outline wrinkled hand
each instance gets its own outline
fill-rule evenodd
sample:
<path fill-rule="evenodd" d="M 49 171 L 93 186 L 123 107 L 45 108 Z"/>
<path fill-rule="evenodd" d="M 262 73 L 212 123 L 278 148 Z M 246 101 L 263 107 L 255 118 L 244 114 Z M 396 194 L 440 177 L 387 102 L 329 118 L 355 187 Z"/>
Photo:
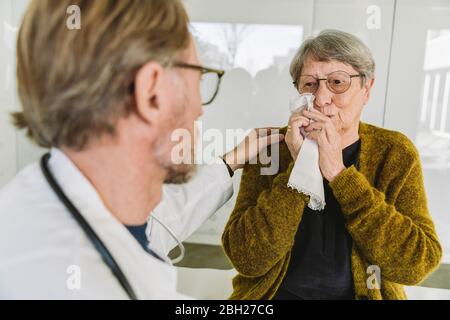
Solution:
<path fill-rule="evenodd" d="M 266 128 L 262 128 L 252 129 L 242 142 L 231 151 L 226 154 L 222 157 L 230 167 L 234 171 L 243 167 L 247 163 L 253 159 L 264 149 L 270 145 L 278 143 L 284 139 L 284 135 L 279 133 L 279 128 L 268 127 Z"/>
<path fill-rule="evenodd" d="M 319 164 L 323 177 L 330 182 L 342 172 L 346 168 L 343 162 L 341 143 L 341 137 L 335 126 L 330 118 L 315 110 L 309 111 L 305 110 L 301 113 L 309 119 L 313 120 L 315 121 L 305 128 L 309 138 L 316 141 L 319 147 Z"/>
<path fill-rule="evenodd" d="M 304 140 L 304 138 L 299 128 L 306 128 L 310 123 L 309 119 L 305 117 L 300 113 L 294 113 L 289 120 L 288 127 L 285 139 L 287 145 L 294 162 L 297 158 Z"/>

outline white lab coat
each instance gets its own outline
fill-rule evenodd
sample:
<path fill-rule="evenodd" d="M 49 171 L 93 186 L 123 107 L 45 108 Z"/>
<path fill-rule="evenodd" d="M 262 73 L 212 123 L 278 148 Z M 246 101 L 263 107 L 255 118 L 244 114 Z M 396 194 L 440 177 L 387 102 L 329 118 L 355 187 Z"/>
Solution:
<path fill-rule="evenodd" d="M 0 299 L 128 299 L 127 295 L 82 230 L 49 186 L 42 173 L 38 163 L 34 163 L 23 170 L 6 186 L 0 192 Z M 186 297 L 176 292 L 176 271 L 174 267 L 155 258 L 146 252 L 123 225 L 109 212 L 102 202 L 96 190 L 63 152 L 53 148 L 48 166 L 63 190 L 109 249 L 129 281 L 139 299 L 182 299 Z M 164 187 L 163 200 L 154 213 L 177 234 L 180 240 L 184 240 L 203 224 L 205 220 L 226 202 L 232 195 L 232 183 L 225 165 L 200 166 L 197 176 L 186 185 Z M 158 223 L 150 223 L 149 228 L 151 247 L 157 252 L 165 254 L 176 244 Z"/>

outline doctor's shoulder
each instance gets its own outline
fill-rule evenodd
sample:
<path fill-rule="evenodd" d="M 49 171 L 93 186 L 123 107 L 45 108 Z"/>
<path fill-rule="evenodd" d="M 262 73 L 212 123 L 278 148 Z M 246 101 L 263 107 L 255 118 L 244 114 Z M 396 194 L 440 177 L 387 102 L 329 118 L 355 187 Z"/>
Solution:
<path fill-rule="evenodd" d="M 49 189 L 40 169 L 39 164 L 35 163 L 25 168 L 16 175 L 10 182 L 0 189 L 0 298 L 7 299 L 61 299 L 102 298 L 95 293 L 94 281 L 109 282 L 100 280 L 105 273 L 100 258 L 89 244 L 73 219 L 66 212 L 54 195 Z M 121 290 L 110 290 L 116 292 Z"/>
<path fill-rule="evenodd" d="M 4 217 L 6 215 L 14 213 L 16 219 L 21 218 L 18 216 L 25 216 L 31 214 L 27 209 L 35 208 L 39 210 L 40 205 L 45 204 L 45 195 L 48 188 L 47 188 L 38 163 L 33 163 L 20 171 L 13 179 L 0 189 L 0 213 L 0 217 Z"/>

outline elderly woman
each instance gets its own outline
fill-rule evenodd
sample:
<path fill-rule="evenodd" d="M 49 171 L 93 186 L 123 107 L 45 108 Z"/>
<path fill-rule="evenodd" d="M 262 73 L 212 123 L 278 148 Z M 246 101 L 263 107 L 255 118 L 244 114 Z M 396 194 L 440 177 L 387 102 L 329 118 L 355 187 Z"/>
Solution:
<path fill-rule="evenodd" d="M 231 299 L 406 299 L 402 285 L 416 285 L 438 266 L 441 258 L 441 248 L 428 210 L 419 155 L 412 142 L 402 134 L 360 122 L 361 113 L 369 98 L 374 81 L 375 66 L 370 50 L 355 36 L 339 31 L 327 30 L 303 43 L 292 63 L 290 72 L 299 93 L 311 93 L 315 95 L 314 110 L 291 116 L 284 141 L 280 146 L 280 171 L 274 176 L 260 175 L 260 165 L 247 165 L 244 170 L 237 202 L 224 231 L 222 240 L 225 252 L 239 273 L 233 281 L 234 291 Z M 299 128 L 304 128 L 308 138 L 316 141 L 319 149 L 319 166 L 323 177 L 326 205 L 324 211 L 314 211 L 308 208 L 309 197 L 287 187 L 288 180 L 304 140 Z"/>

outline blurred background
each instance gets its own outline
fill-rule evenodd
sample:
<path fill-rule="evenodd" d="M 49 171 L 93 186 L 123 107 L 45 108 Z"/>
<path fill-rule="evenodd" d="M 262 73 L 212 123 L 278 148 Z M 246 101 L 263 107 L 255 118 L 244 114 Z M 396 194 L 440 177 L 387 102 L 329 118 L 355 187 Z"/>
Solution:
<path fill-rule="evenodd" d="M 291 59 L 304 39 L 326 28 L 338 29 L 352 33 L 360 38 L 371 48 L 377 65 L 375 86 L 372 97 L 363 114 L 363 121 L 379 126 L 404 132 L 416 145 L 422 158 L 429 207 L 444 249 L 444 255 L 441 268 L 420 286 L 406 288 L 410 299 L 450 299 L 450 208 L 448 203 L 450 189 L 450 0 L 199 0 L 184 0 L 191 18 L 191 27 L 203 65 L 227 70 L 217 100 L 206 108 L 202 121 L 203 129 L 216 128 L 225 133 L 226 129 L 247 129 L 264 126 L 284 126 L 289 116 L 288 102 L 295 94 L 288 71 Z M 9 113 L 20 108 L 16 92 L 15 75 L 15 43 L 18 27 L 29 0 L 2 0 L 0 4 L 0 47 L 0 187 L 7 183 L 21 168 L 38 159 L 44 151 L 34 146 L 11 125 Z M 188 255 L 179 268 L 179 290 L 199 298 L 226 298 L 231 292 L 231 279 L 235 273 L 220 249 L 220 236 L 235 202 L 235 196 L 188 240 Z M 235 195 L 239 187 L 240 173 L 234 176 Z"/>

